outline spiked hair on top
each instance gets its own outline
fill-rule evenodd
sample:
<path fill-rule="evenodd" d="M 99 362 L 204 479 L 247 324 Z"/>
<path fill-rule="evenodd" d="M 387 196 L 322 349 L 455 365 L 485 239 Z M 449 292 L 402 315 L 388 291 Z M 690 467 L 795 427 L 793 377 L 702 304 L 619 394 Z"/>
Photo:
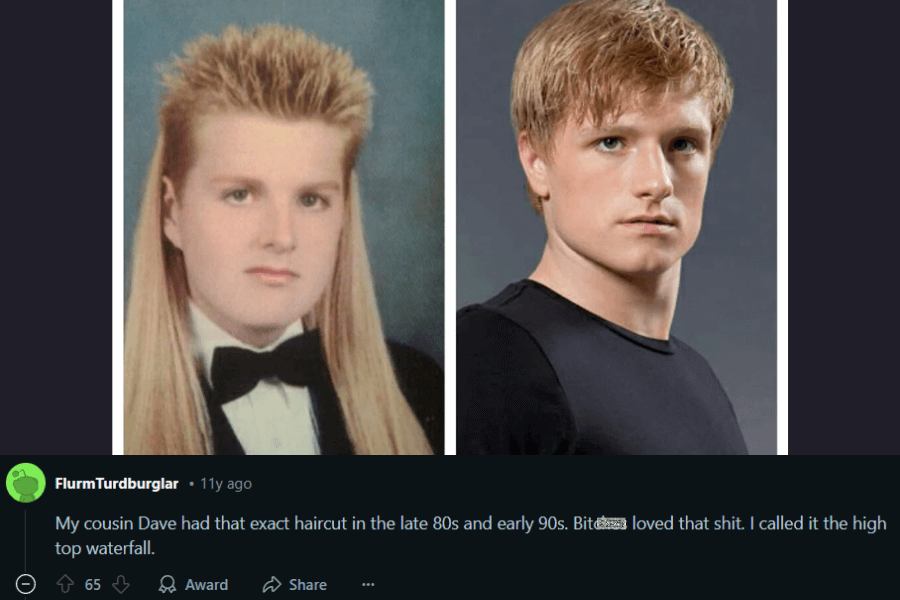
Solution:
<path fill-rule="evenodd" d="M 235 26 L 228 26 L 219 37 L 204 35 L 185 46 L 184 56 L 176 58 L 162 69 L 162 81 L 167 90 L 160 113 L 161 129 L 167 142 L 163 158 L 164 172 L 171 178 L 179 193 L 187 170 L 193 162 L 193 136 L 184 133 L 193 131 L 194 119 L 207 114 L 230 111 L 250 112 L 287 119 L 321 119 L 328 123 L 345 127 L 353 133 L 347 151 L 347 178 L 361 143 L 371 126 L 371 103 L 372 87 L 365 72 L 355 66 L 349 53 L 320 41 L 301 30 L 271 24 L 257 27 L 244 33 Z"/>

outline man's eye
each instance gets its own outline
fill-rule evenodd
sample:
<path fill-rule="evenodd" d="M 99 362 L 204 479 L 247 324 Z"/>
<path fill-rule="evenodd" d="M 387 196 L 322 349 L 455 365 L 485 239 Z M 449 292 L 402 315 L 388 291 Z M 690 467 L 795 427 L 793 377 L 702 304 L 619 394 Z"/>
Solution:
<path fill-rule="evenodd" d="M 225 199 L 240 203 L 246 201 L 249 197 L 249 190 L 245 189 L 239 189 L 230 191 L 225 194 Z"/>
<path fill-rule="evenodd" d="M 306 208 L 322 208 L 326 207 L 328 203 L 325 199 L 320 196 L 313 194 L 305 194 L 301 196 L 299 201 L 301 205 Z"/>
<path fill-rule="evenodd" d="M 694 141 L 689 139 L 683 138 L 677 138 L 673 143 L 673 148 L 676 152 L 691 153 L 697 150 L 696 145 Z"/>
<path fill-rule="evenodd" d="M 602 150 L 607 151 L 612 151 L 616 150 L 621 149 L 622 145 L 622 140 L 617 137 L 607 137 L 603 138 L 597 142 L 597 146 Z"/>

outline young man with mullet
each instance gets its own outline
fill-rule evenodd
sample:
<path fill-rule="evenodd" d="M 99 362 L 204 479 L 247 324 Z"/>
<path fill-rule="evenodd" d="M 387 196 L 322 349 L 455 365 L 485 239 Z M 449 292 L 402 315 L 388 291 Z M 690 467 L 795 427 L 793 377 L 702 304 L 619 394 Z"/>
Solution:
<path fill-rule="evenodd" d="M 698 238 L 709 172 L 732 105 L 733 87 L 724 59 L 713 40 L 697 23 L 660 0 L 584 1 L 568 4 L 544 20 L 529 34 L 518 54 L 512 79 L 511 116 L 532 207 L 546 220 L 547 241 L 542 258 L 529 278 L 513 284 L 485 303 L 464 308 L 458 313 L 458 454 L 747 454 L 747 449 L 728 397 L 707 362 L 695 351 L 670 334 L 680 279 L 681 260 Z"/>

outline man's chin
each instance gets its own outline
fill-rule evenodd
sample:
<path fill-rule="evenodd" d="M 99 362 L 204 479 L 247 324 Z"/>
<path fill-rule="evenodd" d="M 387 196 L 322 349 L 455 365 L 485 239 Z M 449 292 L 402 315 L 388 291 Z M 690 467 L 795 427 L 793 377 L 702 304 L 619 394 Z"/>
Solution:
<path fill-rule="evenodd" d="M 645 260 L 629 265 L 623 265 L 623 268 L 613 270 L 624 278 L 629 279 L 641 280 L 654 279 L 662 277 L 669 273 L 681 263 L 677 260 L 675 261 L 658 259 L 652 260 Z"/>
<path fill-rule="evenodd" d="M 267 318 L 254 320 L 247 324 L 247 328 L 259 333 L 264 334 L 279 331 L 279 335 L 291 325 L 301 320 L 302 316 L 297 316 L 293 314 L 286 314 L 288 315 Z"/>
<path fill-rule="evenodd" d="M 251 314 L 245 314 L 243 323 L 246 327 L 261 331 L 277 329 L 283 330 L 300 320 L 311 311 L 300 311 L 293 308 L 287 309 L 283 309 L 280 307 L 276 307 L 272 310 L 268 311 L 257 311 Z"/>

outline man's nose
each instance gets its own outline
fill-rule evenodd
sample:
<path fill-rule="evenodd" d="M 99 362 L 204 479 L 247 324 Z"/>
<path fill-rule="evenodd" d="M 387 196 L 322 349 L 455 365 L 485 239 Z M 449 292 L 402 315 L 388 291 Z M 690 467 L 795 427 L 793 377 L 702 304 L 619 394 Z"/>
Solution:
<path fill-rule="evenodd" d="M 274 199 L 265 206 L 265 212 L 260 233 L 262 245 L 277 252 L 287 252 L 293 250 L 296 246 L 296 235 L 294 225 L 294 212 L 292 202 L 287 199 Z"/>
<path fill-rule="evenodd" d="M 632 175 L 632 186 L 634 197 L 654 201 L 660 201 L 673 193 L 673 186 L 671 176 L 671 166 L 667 160 L 663 149 L 657 146 L 651 148 L 643 148 L 638 150 L 635 159 Z"/>

